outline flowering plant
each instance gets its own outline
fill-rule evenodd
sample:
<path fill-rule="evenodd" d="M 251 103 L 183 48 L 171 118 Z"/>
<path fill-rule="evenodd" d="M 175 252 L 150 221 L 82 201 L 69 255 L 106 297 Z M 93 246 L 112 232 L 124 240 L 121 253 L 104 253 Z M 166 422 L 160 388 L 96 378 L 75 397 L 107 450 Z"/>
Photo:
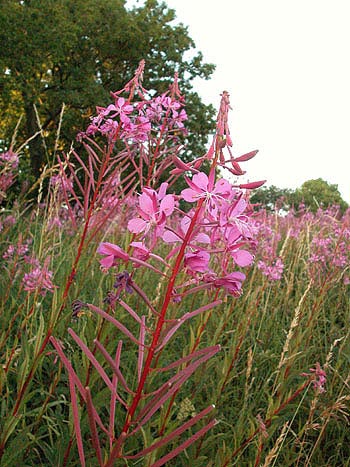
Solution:
<path fill-rule="evenodd" d="M 130 242 L 124 247 L 108 241 L 100 242 L 97 251 L 103 271 L 114 276 L 113 291 L 109 291 L 100 306 L 74 301 L 74 315 L 84 308 L 111 324 L 115 331 L 136 346 L 135 381 L 126 381 L 121 366 L 123 341 L 119 339 L 111 353 L 107 348 L 110 340 L 95 339 L 93 352 L 72 328 L 68 330 L 70 335 L 102 379 L 110 392 L 109 415 L 106 421 L 94 405 L 92 392 L 88 384 L 83 384 L 58 339 L 51 337 L 51 341 L 67 369 L 77 444 L 81 464 L 85 465 L 84 443 L 80 425 L 77 391 L 86 405 L 91 431 L 91 439 L 99 465 L 112 466 L 116 459 L 136 459 L 155 455 L 163 447 L 202 420 L 207 421 L 185 441 L 156 460 L 152 465 L 158 467 L 165 464 L 210 430 L 217 422 L 210 414 L 214 408 L 212 404 L 175 429 L 167 429 L 177 394 L 194 372 L 221 349 L 218 345 L 200 348 L 204 326 L 200 330 L 190 353 L 170 363 L 164 357 L 164 350 L 175 338 L 176 332 L 198 316 L 209 316 L 229 296 L 240 297 L 245 275 L 240 269 L 252 264 L 255 230 L 245 190 L 260 186 L 263 182 L 236 184 L 217 176 L 219 167 L 225 167 L 236 176 L 243 174 L 240 163 L 255 157 L 256 151 L 234 159 L 231 150 L 232 143 L 228 127 L 229 95 L 223 91 L 213 142 L 206 154 L 188 163 L 181 161 L 177 139 L 177 131 L 185 131 L 183 123 L 187 119 L 176 78 L 168 93 L 150 98 L 141 83 L 144 65 L 142 61 L 133 79 L 120 91 L 112 94 L 114 102 L 105 108 L 97 107 L 98 115 L 94 117 L 86 132 L 79 135 L 95 161 L 90 168 L 85 164 L 84 170 L 91 178 L 90 186 L 85 182 L 85 197 L 92 196 L 92 203 L 82 202 L 73 190 L 73 185 L 62 183 L 63 191 L 69 192 L 85 213 L 86 225 L 102 228 L 103 211 L 112 186 L 117 194 L 115 206 L 121 207 L 123 199 L 134 199 L 134 189 L 140 189 L 126 227 L 130 234 Z M 129 440 L 142 434 L 152 418 L 167 403 L 167 408 L 155 442 L 143 442 L 137 452 L 128 451 Z M 98 132 L 107 138 L 107 149 L 99 158 L 88 144 Z M 155 297 L 148 297 L 142 289 L 142 275 L 148 271 L 157 286 Z M 116 318 L 120 306 L 130 315 L 135 325 L 136 333 Z M 64 162 L 70 171 L 67 176 L 61 161 L 61 176 L 67 180 L 71 177 L 82 187 L 67 157 Z M 170 192 L 175 180 L 183 175 L 188 187 L 178 193 Z M 135 308 L 126 298 L 137 295 L 142 306 Z M 201 294 L 206 296 L 206 305 L 195 307 L 196 298 Z M 124 422 L 114 420 L 118 404 L 122 409 Z M 102 166 L 97 183 L 93 173 L 93 164 Z M 160 181 L 167 168 L 172 168 L 166 181 Z M 185 300 L 188 295 L 193 297 L 191 310 Z M 203 171 L 204 161 L 210 167 L 207 173 Z M 125 148 L 116 151 L 118 141 Z M 122 176 L 127 167 L 131 168 L 127 176 Z M 125 92 L 130 93 L 126 99 L 121 95 Z M 158 379 L 155 375 L 169 375 Z"/>

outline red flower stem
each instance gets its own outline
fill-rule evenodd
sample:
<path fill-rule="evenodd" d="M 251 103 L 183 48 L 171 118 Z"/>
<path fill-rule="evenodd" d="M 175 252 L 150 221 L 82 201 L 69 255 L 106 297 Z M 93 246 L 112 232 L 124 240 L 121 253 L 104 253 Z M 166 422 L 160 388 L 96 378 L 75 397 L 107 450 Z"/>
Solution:
<path fill-rule="evenodd" d="M 171 300 L 174 287 L 177 276 L 181 267 L 186 248 L 188 244 L 198 217 L 205 199 L 201 198 L 198 202 L 195 212 L 192 218 L 191 223 L 187 232 L 176 259 L 176 261 L 166 290 L 165 297 L 155 331 L 154 330 L 152 341 L 148 351 L 147 356 L 135 396 L 128 412 L 124 426 L 122 430 L 121 436 L 125 436 L 128 432 L 134 415 L 140 401 L 145 384 L 148 376 L 151 371 L 151 366 L 154 355 L 159 342 L 161 331 L 166 320 L 165 318 L 168 307 Z M 122 444 L 117 442 L 111 452 L 105 467 L 112 467 L 115 459 L 116 458 L 120 457 Z"/>
<path fill-rule="evenodd" d="M 161 436 L 163 435 L 166 427 L 167 421 L 170 415 L 171 409 L 174 403 L 176 397 L 179 391 L 176 391 L 172 396 L 170 399 L 165 416 L 164 417 L 160 430 L 158 430 L 158 435 Z M 198 335 L 194 344 L 189 353 L 193 353 L 196 349 L 200 343 L 200 339 L 211 316 L 212 312 L 212 310 L 211 310 L 206 320 L 201 327 L 199 331 Z M 219 291 L 217 289 L 214 301 L 217 300 L 218 295 Z M 190 362 L 186 363 L 186 367 L 190 364 L 188 363 Z"/>
<path fill-rule="evenodd" d="M 33 358 L 33 363 L 18 395 L 16 401 L 12 414 L 12 416 L 16 416 L 23 398 L 35 371 L 38 360 L 45 350 L 51 336 L 55 324 L 58 320 L 64 309 L 70 288 L 75 278 L 77 268 L 83 249 L 87 235 L 90 221 L 97 198 L 102 182 L 104 174 L 108 164 L 113 147 L 111 145 L 101 167 L 96 185 L 96 189 L 89 208 L 83 232 L 79 243 L 78 250 L 63 292 L 61 305 L 54 321 L 50 325 L 46 335 L 37 355 Z"/>

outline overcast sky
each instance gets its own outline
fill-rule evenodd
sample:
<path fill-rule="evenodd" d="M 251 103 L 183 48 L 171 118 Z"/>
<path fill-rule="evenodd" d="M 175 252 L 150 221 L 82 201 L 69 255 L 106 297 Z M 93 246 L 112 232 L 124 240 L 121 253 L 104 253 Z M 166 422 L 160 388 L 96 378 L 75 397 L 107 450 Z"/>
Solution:
<path fill-rule="evenodd" d="M 350 36 L 350 0 L 231 0 L 166 0 L 167 5 L 176 10 L 178 20 L 188 26 L 189 34 L 203 54 L 205 61 L 216 64 L 216 71 L 210 81 L 197 80 L 194 86 L 205 102 L 218 106 L 221 91 L 226 90 L 230 93 L 233 110 L 231 114 L 231 132 L 236 156 L 255 149 L 260 149 L 257 157 L 243 166 L 250 180 L 267 179 L 268 183 L 284 188 L 296 188 L 307 180 L 321 177 L 331 183 L 337 184 L 344 199 L 350 203 L 350 143 L 350 69 L 349 58 Z"/>

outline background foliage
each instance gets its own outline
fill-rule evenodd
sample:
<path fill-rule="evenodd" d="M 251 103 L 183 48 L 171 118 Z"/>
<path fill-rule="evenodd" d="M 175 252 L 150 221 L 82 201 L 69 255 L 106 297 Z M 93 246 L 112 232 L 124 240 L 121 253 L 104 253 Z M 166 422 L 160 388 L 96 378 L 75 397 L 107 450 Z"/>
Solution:
<path fill-rule="evenodd" d="M 348 208 L 348 204 L 343 200 L 336 184 L 332 184 L 320 178 L 309 180 L 304 182 L 301 187 L 294 190 L 292 189 L 279 188 L 275 186 L 265 186 L 260 188 L 254 192 L 251 198 L 251 202 L 272 211 L 276 208 L 287 210 L 293 207 L 297 209 L 301 203 L 312 212 L 316 212 L 320 208 L 326 208 L 334 205 L 338 205 L 342 214 Z"/>
<path fill-rule="evenodd" d="M 188 128 L 190 133 L 196 134 L 196 138 L 192 139 L 185 156 L 190 160 L 192 153 L 202 153 L 209 132 L 213 129 L 213 108 L 204 104 L 192 86 L 193 79 L 197 77 L 208 79 L 214 70 L 214 65 L 203 62 L 202 53 L 194 51 L 195 45 L 184 25 L 174 24 L 175 12 L 156 0 L 147 0 L 143 6 L 127 9 L 123 0 L 78 0 L 73 2 L 69 0 L 1 0 L 0 19 L 0 97 L 0 143 L 4 149 L 8 148 L 19 117 L 24 114 L 17 138 L 21 143 L 41 130 L 41 138 L 37 137 L 28 142 L 32 170 L 35 176 L 39 175 L 43 164 L 51 160 L 59 121 L 63 102 L 66 106 L 60 130 L 59 148 L 67 149 L 78 131 L 87 126 L 87 118 L 94 113 L 96 104 L 103 106 L 108 102 L 110 92 L 121 88 L 124 83 L 130 79 L 140 60 L 145 59 L 148 65 L 143 82 L 146 88 L 160 93 L 166 90 L 177 71 L 181 87 L 186 96 L 187 104 L 186 111 L 191 117 Z"/>

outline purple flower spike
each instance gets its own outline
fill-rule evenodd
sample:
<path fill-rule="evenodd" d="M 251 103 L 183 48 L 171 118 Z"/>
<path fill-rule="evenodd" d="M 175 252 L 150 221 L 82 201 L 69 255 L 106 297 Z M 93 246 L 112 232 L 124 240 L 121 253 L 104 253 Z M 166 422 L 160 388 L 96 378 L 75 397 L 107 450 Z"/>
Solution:
<path fill-rule="evenodd" d="M 132 280 L 128 272 L 124 270 L 124 272 L 118 274 L 117 273 L 115 282 L 113 286 L 114 288 L 118 289 L 119 294 L 121 290 L 125 290 L 129 294 L 133 293 L 132 282 Z"/>

